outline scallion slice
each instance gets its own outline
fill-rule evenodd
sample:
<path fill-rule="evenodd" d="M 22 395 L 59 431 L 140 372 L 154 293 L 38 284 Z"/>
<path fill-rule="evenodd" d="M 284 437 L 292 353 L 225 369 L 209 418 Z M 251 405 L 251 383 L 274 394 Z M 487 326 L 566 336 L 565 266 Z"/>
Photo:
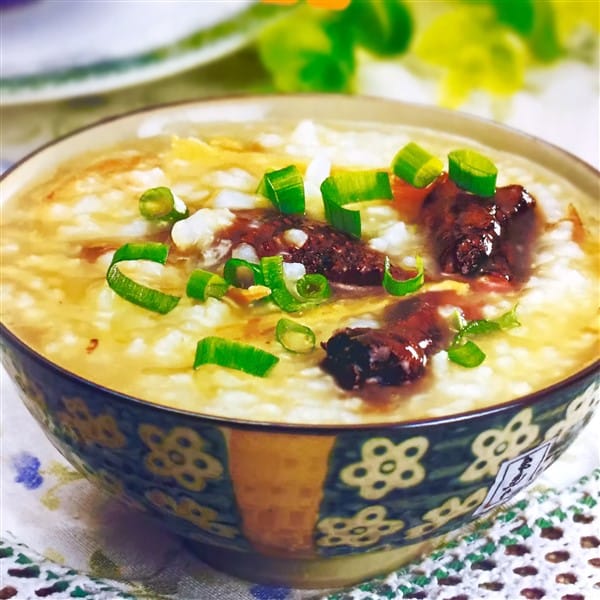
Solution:
<path fill-rule="evenodd" d="M 392 295 L 397 296 L 407 295 L 416 291 L 423 286 L 425 280 L 423 260 L 420 256 L 416 256 L 416 262 L 417 274 L 412 278 L 405 280 L 398 280 L 393 277 L 390 271 L 390 266 L 391 268 L 389 257 L 386 256 L 384 266 L 384 270 L 383 285 L 386 291 Z"/>
<path fill-rule="evenodd" d="M 276 339 L 285 349 L 291 352 L 303 354 L 308 354 L 314 350 L 316 343 L 316 338 L 314 332 L 308 327 L 287 318 L 281 318 L 276 325 Z"/>
<path fill-rule="evenodd" d="M 443 169 L 443 165 L 442 161 L 425 150 L 420 146 L 414 142 L 410 142 L 399 151 L 394 158 L 392 164 L 392 170 L 394 174 L 413 186 L 419 188 L 423 188 L 427 186 L 439 176 Z"/>
<path fill-rule="evenodd" d="M 255 263 L 250 262 L 243 259 L 231 258 L 224 264 L 223 277 L 228 285 L 239 287 L 247 288 L 251 285 L 260 285 L 264 284 L 263 274 L 260 265 Z"/>
<path fill-rule="evenodd" d="M 306 275 L 296 283 L 296 296 L 287 288 L 283 268 L 283 258 L 279 255 L 261 258 L 261 268 L 265 285 L 271 289 L 271 299 L 283 310 L 287 312 L 297 312 L 323 302 L 332 294 L 329 284 L 324 276 L 317 274 Z"/>
<path fill-rule="evenodd" d="M 192 272 L 188 280 L 186 288 L 187 296 L 193 298 L 204 301 L 209 297 L 220 298 L 226 293 L 229 286 L 225 279 L 218 275 L 207 271 L 198 269 Z"/>
<path fill-rule="evenodd" d="M 463 344 L 453 344 L 448 350 L 448 358 L 452 361 L 466 368 L 473 368 L 482 364 L 486 357 L 485 353 L 473 342 L 470 340 Z"/>
<path fill-rule="evenodd" d="M 497 168 L 491 160 L 483 155 L 473 150 L 467 149 L 459 149 L 449 153 L 448 157 L 449 163 L 449 177 L 453 181 L 460 187 L 470 192 L 484 197 L 493 196 L 496 190 Z"/>
<path fill-rule="evenodd" d="M 139 209 L 141 214 L 148 220 L 172 222 L 186 218 L 189 212 L 185 206 L 181 201 L 177 202 L 171 190 L 166 187 L 156 187 L 148 190 L 143 193 L 139 200 Z"/>
<path fill-rule="evenodd" d="M 296 166 L 291 165 L 281 169 L 265 173 L 259 185 L 257 192 L 270 200 L 279 211 L 285 214 L 300 214 L 304 213 L 305 207 L 305 199 L 304 184 L 302 176 Z"/>
<path fill-rule="evenodd" d="M 295 298 L 287 288 L 284 277 L 283 266 L 283 260 L 281 256 L 262 257 L 260 264 L 265 285 L 271 289 L 271 298 L 278 306 L 287 312 L 296 312 L 301 310 L 306 307 L 302 302 Z"/>
<path fill-rule="evenodd" d="M 249 374 L 264 377 L 268 372 L 280 359 L 276 356 L 253 346 L 214 336 L 209 336 L 198 341 L 193 368 L 195 369 L 205 364 L 214 364 L 224 367 L 239 370 Z"/>
<path fill-rule="evenodd" d="M 336 196 L 328 191 L 322 186 L 321 189 L 323 195 L 324 211 L 327 222 L 337 229 L 360 239 L 362 230 L 360 211 L 345 208 L 342 203 L 338 200 Z"/>
<path fill-rule="evenodd" d="M 297 281 L 296 288 L 297 293 L 301 298 L 301 299 L 307 302 L 317 303 L 323 301 L 331 296 L 331 289 L 327 278 L 321 274 L 307 274 Z"/>
<path fill-rule="evenodd" d="M 171 311 L 178 303 L 180 298 L 143 285 L 134 281 L 119 270 L 117 263 L 132 260 L 146 260 L 165 265 L 169 250 L 167 245 L 155 242 L 147 242 L 145 243 L 129 243 L 122 246 L 117 250 L 107 271 L 106 278 L 109 286 L 121 297 L 137 305 L 161 314 L 165 314 Z"/>
<path fill-rule="evenodd" d="M 478 319 L 470 321 L 465 321 L 464 317 L 459 313 L 457 315 L 460 328 L 456 334 L 448 351 L 448 356 L 450 360 L 465 367 L 470 368 L 478 366 L 482 363 L 486 356 L 484 352 L 473 342 L 469 340 L 465 342 L 464 338 L 475 335 L 483 335 L 509 329 L 520 326 L 516 313 L 516 304 L 512 309 L 494 320 Z"/>
<path fill-rule="evenodd" d="M 383 171 L 368 170 L 337 173 L 326 178 L 321 185 L 321 191 L 324 205 L 326 220 L 335 228 L 360 238 L 361 234 L 361 220 L 359 211 L 345 208 L 344 205 L 362 201 L 380 199 L 391 200 L 393 196 L 388 173 Z"/>

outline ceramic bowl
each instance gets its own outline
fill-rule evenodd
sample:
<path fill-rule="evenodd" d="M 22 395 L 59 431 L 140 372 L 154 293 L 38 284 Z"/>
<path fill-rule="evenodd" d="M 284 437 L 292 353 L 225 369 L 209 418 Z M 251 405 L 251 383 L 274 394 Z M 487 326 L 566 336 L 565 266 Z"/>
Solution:
<path fill-rule="evenodd" d="M 2 360 L 22 399 L 56 447 L 87 476 L 119 498 L 157 517 L 168 528 L 187 539 L 208 563 L 251 580 L 307 587 L 342 586 L 394 568 L 422 553 L 441 536 L 507 500 L 560 456 L 591 416 L 598 401 L 598 362 L 552 387 L 502 405 L 448 417 L 409 422 L 347 426 L 299 426 L 244 422 L 164 408 L 102 388 L 61 368 L 34 352 L 2 325 Z M 41 174 L 93 146 L 112 145 L 135 135 L 141 127 L 156 128 L 173 121 L 243 121 L 288 117 L 406 123 L 466 136 L 495 148 L 523 155 L 569 179 L 592 196 L 598 188 L 598 172 L 555 147 L 489 122 L 439 109 L 374 99 L 322 96 L 213 99 L 152 109 L 94 125 L 41 149 L 4 176 L 1 196 L 7 200 Z"/>

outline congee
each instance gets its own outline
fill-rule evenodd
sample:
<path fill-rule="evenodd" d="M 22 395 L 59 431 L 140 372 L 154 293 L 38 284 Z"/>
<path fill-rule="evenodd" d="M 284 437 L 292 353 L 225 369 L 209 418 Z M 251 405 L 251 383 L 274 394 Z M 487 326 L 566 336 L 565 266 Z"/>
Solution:
<path fill-rule="evenodd" d="M 292 121 L 241 125 L 214 124 L 181 128 L 86 154 L 60 168 L 2 206 L 1 319 L 10 331 L 47 359 L 102 386 L 161 405 L 209 415 L 271 422 L 333 424 L 399 421 L 441 416 L 505 402 L 554 384 L 591 363 L 597 356 L 598 244 L 597 200 L 528 160 L 433 131 L 378 125 Z"/>

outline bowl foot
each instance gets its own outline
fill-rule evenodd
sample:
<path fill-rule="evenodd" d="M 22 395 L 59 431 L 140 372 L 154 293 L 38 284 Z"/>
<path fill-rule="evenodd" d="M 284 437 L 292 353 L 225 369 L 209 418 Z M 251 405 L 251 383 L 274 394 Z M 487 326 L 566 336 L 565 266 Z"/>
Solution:
<path fill-rule="evenodd" d="M 381 575 L 386 574 L 412 561 L 439 544 L 442 540 L 442 536 L 400 548 L 356 555 L 309 559 L 298 559 L 278 558 L 235 551 L 190 541 L 186 542 L 187 546 L 205 562 L 212 567 L 229 574 L 254 582 L 308 589 L 338 588 L 351 585 Z"/>

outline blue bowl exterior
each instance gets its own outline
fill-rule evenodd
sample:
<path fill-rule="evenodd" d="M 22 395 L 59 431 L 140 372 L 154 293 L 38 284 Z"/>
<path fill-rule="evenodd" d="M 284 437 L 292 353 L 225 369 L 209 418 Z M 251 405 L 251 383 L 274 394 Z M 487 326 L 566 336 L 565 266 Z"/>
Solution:
<path fill-rule="evenodd" d="M 103 389 L 62 370 L 30 350 L 11 334 L 2 329 L 2 360 L 22 399 L 58 450 L 86 475 L 119 498 L 158 517 L 172 531 L 193 540 L 230 549 L 294 558 L 343 555 L 403 546 L 450 531 L 472 520 L 494 487 L 499 489 L 495 497 L 505 502 L 526 483 L 557 459 L 589 420 L 599 401 L 597 364 L 557 386 L 503 406 L 442 419 L 397 424 L 316 428 L 244 423 L 190 414 L 142 402 Z M 519 468 L 519 478 L 496 480 L 503 464 Z M 285 440 L 284 456 L 279 460 L 270 444 Z M 302 465 L 311 459 L 314 463 L 306 482 Z M 304 537 L 294 535 L 294 522 L 305 528 Z M 245 440 L 253 440 L 254 448 L 244 446 Z M 289 478 L 296 464 L 297 478 Z M 238 440 L 236 451 L 232 451 L 234 438 Z M 273 460 L 260 461 L 270 453 Z"/>

